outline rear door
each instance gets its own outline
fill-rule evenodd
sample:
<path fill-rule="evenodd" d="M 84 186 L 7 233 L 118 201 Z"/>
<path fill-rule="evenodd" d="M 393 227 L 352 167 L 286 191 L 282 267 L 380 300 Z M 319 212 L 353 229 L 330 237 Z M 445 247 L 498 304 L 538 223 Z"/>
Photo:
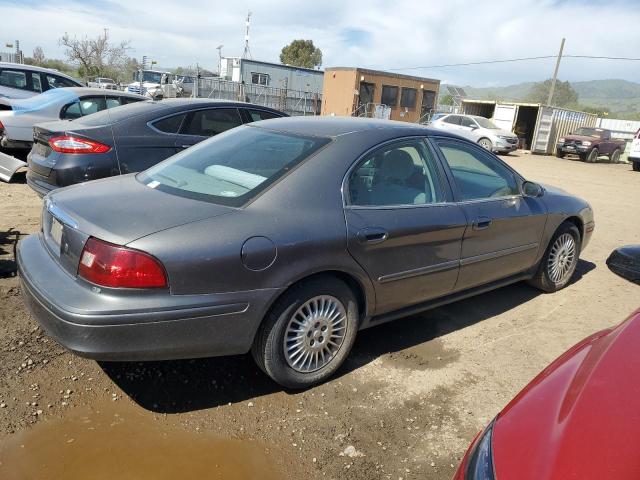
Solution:
<path fill-rule="evenodd" d="M 118 123 L 113 130 L 117 138 L 118 158 L 122 174 L 142 171 L 168 158 L 177 152 L 176 141 L 179 132 L 186 120 L 188 112 L 159 115 L 147 121 L 142 118 L 136 118 Z"/>
<path fill-rule="evenodd" d="M 455 290 L 461 290 L 498 280 L 525 271 L 534 265 L 547 217 L 547 211 L 541 199 L 525 197 L 520 193 L 520 179 L 498 158 L 475 144 L 448 138 L 435 138 L 434 142 L 449 170 L 450 178 L 458 204 L 464 210 L 468 223 L 462 243 L 460 271 Z"/>
<path fill-rule="evenodd" d="M 376 290 L 376 314 L 381 314 L 447 294 L 453 289 L 457 278 L 462 237 L 466 226 L 466 218 L 459 205 L 446 201 L 452 198 L 444 180 L 444 173 L 433 152 L 422 138 L 413 137 L 384 144 L 367 154 L 354 166 L 347 180 L 347 203 L 345 208 L 349 252 L 370 276 Z"/>
<path fill-rule="evenodd" d="M 212 108 L 193 111 L 188 114 L 176 138 L 175 146 L 178 151 L 188 148 L 210 137 L 218 134 L 235 127 L 242 125 L 243 121 L 237 108 Z"/>

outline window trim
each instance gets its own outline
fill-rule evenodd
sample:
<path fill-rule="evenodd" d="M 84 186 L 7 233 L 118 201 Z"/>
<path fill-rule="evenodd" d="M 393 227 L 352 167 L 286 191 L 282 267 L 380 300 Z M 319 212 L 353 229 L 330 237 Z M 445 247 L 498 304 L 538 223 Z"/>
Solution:
<path fill-rule="evenodd" d="M 453 193 L 447 177 L 447 173 L 443 166 L 439 155 L 428 140 L 430 138 L 426 135 L 407 135 L 390 139 L 372 146 L 359 156 L 356 159 L 349 167 L 342 180 L 341 189 L 342 202 L 344 210 L 378 210 L 401 209 L 414 208 L 439 207 L 451 205 L 455 203 Z M 364 159 L 371 153 L 390 144 L 406 141 L 415 140 L 422 141 L 425 147 L 431 154 L 434 161 L 434 168 L 437 170 L 438 182 L 444 197 L 443 201 L 430 203 L 418 204 L 376 205 L 355 205 L 350 203 L 349 181 L 352 173 L 356 170 Z"/>
<path fill-rule="evenodd" d="M 491 152 L 489 152 L 473 142 L 463 139 L 441 135 L 433 135 L 427 139 L 436 153 L 444 170 L 450 188 L 453 194 L 454 202 L 459 205 L 481 203 L 510 200 L 525 197 L 521 187 L 526 180 L 520 174 L 505 162 Z M 485 155 L 489 155 L 500 164 L 513 174 L 517 187 L 518 193 L 497 197 L 473 199 L 463 199 L 457 186 L 455 179 L 446 159 L 436 140 L 442 140 L 449 141 L 460 144 L 467 145 Z"/>

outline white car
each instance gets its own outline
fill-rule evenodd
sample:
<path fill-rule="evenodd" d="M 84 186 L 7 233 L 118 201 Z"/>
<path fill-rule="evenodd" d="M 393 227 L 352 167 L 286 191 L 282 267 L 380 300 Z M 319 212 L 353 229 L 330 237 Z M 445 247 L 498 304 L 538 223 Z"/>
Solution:
<path fill-rule="evenodd" d="M 484 117 L 471 115 L 450 114 L 438 118 L 430 124 L 431 127 L 448 131 L 459 135 L 477 143 L 488 150 L 498 153 L 507 153 L 517 150 L 518 137 L 513 133 L 497 126 L 490 120 Z"/>
<path fill-rule="evenodd" d="M 640 171 L 640 130 L 635 134 L 635 135 L 630 148 L 628 159 L 631 163 L 634 171 Z"/>
<path fill-rule="evenodd" d="M 97 88 L 113 90 L 118 90 L 118 87 L 115 81 L 110 78 L 102 77 L 96 77 L 94 80 L 87 83 L 88 87 L 92 87 Z"/>
<path fill-rule="evenodd" d="M 0 62 L 0 98 L 7 99 L 18 99 L 31 97 L 47 91 L 51 89 L 67 87 L 83 87 L 83 85 L 77 80 L 56 70 L 29 65 Z"/>

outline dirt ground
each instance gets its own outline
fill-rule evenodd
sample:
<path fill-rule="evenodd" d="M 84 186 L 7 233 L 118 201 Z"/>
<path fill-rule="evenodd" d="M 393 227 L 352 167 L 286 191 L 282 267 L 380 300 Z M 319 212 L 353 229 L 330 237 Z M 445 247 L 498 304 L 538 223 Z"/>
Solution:
<path fill-rule="evenodd" d="M 121 419 L 130 415 L 150 421 L 162 431 L 180 430 L 180 444 L 206 439 L 235 442 L 265 457 L 281 478 L 390 479 L 450 479 L 471 438 L 543 367 L 586 335 L 622 321 L 638 304 L 638 291 L 608 271 L 604 262 L 611 250 L 620 245 L 639 242 L 640 175 L 624 164 L 596 164 L 516 153 L 504 158 L 529 179 L 556 185 L 589 201 L 595 210 L 596 230 L 583 256 L 575 282 L 560 293 L 545 295 L 522 283 L 362 332 L 349 359 L 336 377 L 324 385 L 301 392 L 285 392 L 261 374 L 248 357 L 217 358 L 191 361 L 116 364 L 98 363 L 71 355 L 46 336 L 28 314 L 21 299 L 13 254 L 16 239 L 38 231 L 41 202 L 19 178 L 17 183 L 0 185 L 0 478 L 22 478 L 2 456 L 17 439 L 21 446 L 31 438 L 50 435 L 53 443 L 71 435 L 64 430 L 103 412 Z M 247 454 L 218 455 L 215 466 L 251 456 Z M 183 478 L 189 478 L 189 462 L 185 462 Z M 74 479 L 71 470 L 66 470 L 65 479 Z M 154 442 L 147 435 L 137 442 Z M 192 451 L 203 452 L 201 442 Z M 236 478 L 256 478 L 254 473 Z"/>

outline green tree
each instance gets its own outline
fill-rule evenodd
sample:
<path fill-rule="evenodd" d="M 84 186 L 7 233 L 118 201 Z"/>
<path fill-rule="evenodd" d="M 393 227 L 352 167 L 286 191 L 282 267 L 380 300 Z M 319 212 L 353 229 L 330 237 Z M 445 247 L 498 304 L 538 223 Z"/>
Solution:
<path fill-rule="evenodd" d="M 554 95 L 551 103 L 555 106 L 564 107 L 577 104 L 578 102 L 578 95 L 569 82 L 557 81 L 555 86 Z M 539 82 L 533 85 L 525 100 L 534 103 L 546 104 L 551 86 L 553 80 L 549 79 L 543 82 Z"/>
<path fill-rule="evenodd" d="M 288 45 L 282 48 L 280 59 L 281 63 L 296 66 L 308 68 L 313 68 L 322 65 L 322 53 L 320 49 L 315 46 L 312 40 L 294 40 Z"/>
<path fill-rule="evenodd" d="M 453 106 L 454 104 L 453 97 L 449 94 L 445 95 L 444 95 L 439 102 L 440 105 Z"/>
<path fill-rule="evenodd" d="M 86 77 L 105 76 L 114 78 L 122 75 L 126 70 L 130 62 L 130 58 L 126 52 L 131 48 L 129 42 L 125 41 L 118 44 L 113 44 L 110 40 L 109 35 L 106 29 L 103 34 L 99 35 L 95 38 L 84 37 L 79 39 L 76 37 L 71 37 L 66 33 L 60 40 L 60 45 L 67 47 L 66 54 L 69 61 L 78 65 L 78 71 L 82 77 Z"/>

